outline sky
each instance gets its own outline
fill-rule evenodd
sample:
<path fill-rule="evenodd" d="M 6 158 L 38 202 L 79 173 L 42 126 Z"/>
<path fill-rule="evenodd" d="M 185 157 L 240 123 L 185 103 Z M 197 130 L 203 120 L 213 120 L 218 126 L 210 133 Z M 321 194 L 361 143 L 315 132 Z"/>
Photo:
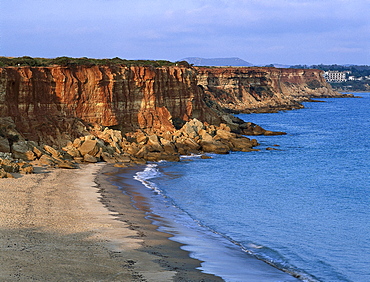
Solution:
<path fill-rule="evenodd" d="M 16 57 L 24 56 L 52 58 L 62 56 L 77 57 L 139 59 L 159 59 L 177 61 L 187 57 L 220 58 L 237 57 L 257 65 L 277 63 L 290 65 L 303 64 L 349 64 L 370 65 L 370 0 L 186 0 L 180 1 L 170 0 L 0 0 L 0 56 Z"/>

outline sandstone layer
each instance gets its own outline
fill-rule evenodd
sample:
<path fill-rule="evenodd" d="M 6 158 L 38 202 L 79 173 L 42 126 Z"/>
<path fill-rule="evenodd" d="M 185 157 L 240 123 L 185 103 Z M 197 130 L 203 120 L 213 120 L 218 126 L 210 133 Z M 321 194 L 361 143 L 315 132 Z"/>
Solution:
<path fill-rule="evenodd" d="M 4 117 L 8 116 L 13 118 L 19 131 L 25 134 L 25 138 L 47 140 L 50 136 L 70 139 L 80 133 L 84 123 L 97 124 L 118 129 L 127 132 L 139 129 L 158 131 L 173 131 L 175 121 L 187 121 L 191 118 L 196 118 L 203 121 L 219 124 L 221 120 L 216 114 L 209 110 L 202 98 L 202 90 L 197 86 L 196 74 L 195 70 L 178 67 L 165 67 L 161 68 L 147 67 L 115 67 L 101 66 L 85 67 L 81 66 L 71 67 L 57 67 L 16 67 L 0 68 L 0 116 Z"/>
<path fill-rule="evenodd" d="M 220 67 L 216 68 L 175 66 L 163 67 L 114 65 L 112 66 L 94 66 L 8 67 L 0 68 L 0 152 L 4 152 L 0 158 L 7 161 L 0 161 L 0 176 L 9 177 L 12 172 L 31 173 L 32 169 L 25 164 L 9 165 L 9 161 L 20 159 L 27 162 L 58 167 L 75 168 L 79 162 L 139 162 L 163 159 L 178 160 L 181 154 L 209 152 L 224 153 L 235 150 L 240 151 L 250 151 L 258 143 L 241 135 L 262 135 L 285 134 L 281 132 L 272 132 L 252 123 L 244 122 L 230 113 L 269 112 L 303 107 L 300 103 L 314 97 L 341 97 L 339 93 L 333 91 L 319 70 L 305 70 L 247 67 Z"/>

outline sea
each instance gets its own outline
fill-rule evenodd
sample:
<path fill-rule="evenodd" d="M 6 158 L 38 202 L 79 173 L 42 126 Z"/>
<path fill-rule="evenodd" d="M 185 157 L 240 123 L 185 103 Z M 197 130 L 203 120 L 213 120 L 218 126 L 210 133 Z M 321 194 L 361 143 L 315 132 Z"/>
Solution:
<path fill-rule="evenodd" d="M 370 282 L 370 93 L 357 93 L 362 98 L 333 98 L 304 103 L 304 109 L 264 114 L 239 114 L 239 118 L 259 125 L 268 130 L 287 132 L 287 135 L 249 137 L 257 139 L 260 144 L 259 151 L 247 152 L 232 152 L 226 155 L 208 154 L 212 159 L 203 159 L 196 155 L 182 157 L 181 162 L 161 162 L 148 164 L 135 174 L 135 179 L 143 184 L 134 192 L 143 196 L 134 198 L 145 202 L 147 216 L 161 231 L 173 235 L 170 239 L 181 243 L 183 249 L 188 251 L 190 256 L 201 261 L 201 271 L 222 277 L 226 281 L 251 282 L 274 281 Z M 144 204 L 133 201 L 138 209 Z M 133 191 L 122 191 L 129 194 Z"/>

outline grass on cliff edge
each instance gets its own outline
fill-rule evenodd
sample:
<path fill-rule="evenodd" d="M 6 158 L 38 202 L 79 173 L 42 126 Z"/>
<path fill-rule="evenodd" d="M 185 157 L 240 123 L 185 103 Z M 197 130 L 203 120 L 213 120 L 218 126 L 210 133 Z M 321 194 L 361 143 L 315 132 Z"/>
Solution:
<path fill-rule="evenodd" d="M 63 66 L 90 66 L 109 65 L 140 66 L 151 66 L 155 67 L 172 66 L 181 66 L 188 67 L 192 66 L 188 62 L 184 61 L 172 62 L 164 60 L 130 60 L 122 59 L 117 57 L 110 59 L 98 59 L 82 57 L 82 58 L 63 57 L 51 58 L 34 58 L 27 56 L 17 57 L 12 58 L 8 57 L 0 57 L 0 67 L 15 66 L 43 67 L 56 65 Z"/>

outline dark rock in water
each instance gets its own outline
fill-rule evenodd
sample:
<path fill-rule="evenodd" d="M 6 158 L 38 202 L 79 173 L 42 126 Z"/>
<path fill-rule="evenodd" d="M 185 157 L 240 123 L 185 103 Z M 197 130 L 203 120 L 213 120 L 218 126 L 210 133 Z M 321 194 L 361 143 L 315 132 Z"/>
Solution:
<path fill-rule="evenodd" d="M 269 151 L 276 150 L 274 151 L 278 150 L 278 149 L 270 147 L 267 147 L 266 150 L 271 150 Z"/>
<path fill-rule="evenodd" d="M 201 155 L 201 159 L 212 159 L 212 157 L 210 156 L 205 155 Z"/>
<path fill-rule="evenodd" d="M 253 136 L 264 135 L 268 136 L 277 135 L 286 135 L 286 133 L 284 132 L 276 132 L 263 129 L 262 127 L 253 123 L 249 122 L 245 123 L 244 123 L 241 125 L 240 126 L 242 134 L 247 135 Z"/>

